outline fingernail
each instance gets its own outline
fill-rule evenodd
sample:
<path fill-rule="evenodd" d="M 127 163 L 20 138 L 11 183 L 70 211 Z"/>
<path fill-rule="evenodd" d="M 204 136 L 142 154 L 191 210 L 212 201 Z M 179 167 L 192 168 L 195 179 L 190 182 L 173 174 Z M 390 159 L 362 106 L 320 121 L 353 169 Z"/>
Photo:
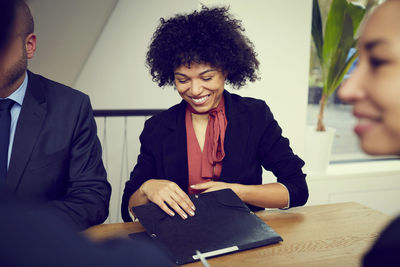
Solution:
<path fill-rule="evenodd" d="M 195 206 L 193 206 L 191 207 L 193 211 L 196 210 Z"/>
<path fill-rule="evenodd" d="M 169 214 L 172 216 L 176 215 L 172 212 Z"/>
<path fill-rule="evenodd" d="M 196 214 L 192 211 L 188 212 L 193 216 Z"/>
<path fill-rule="evenodd" d="M 196 187 L 196 185 L 192 185 L 189 187 L 194 188 Z"/>
<path fill-rule="evenodd" d="M 186 219 L 187 219 L 187 215 L 186 214 L 182 214 L 183 218 Z"/>

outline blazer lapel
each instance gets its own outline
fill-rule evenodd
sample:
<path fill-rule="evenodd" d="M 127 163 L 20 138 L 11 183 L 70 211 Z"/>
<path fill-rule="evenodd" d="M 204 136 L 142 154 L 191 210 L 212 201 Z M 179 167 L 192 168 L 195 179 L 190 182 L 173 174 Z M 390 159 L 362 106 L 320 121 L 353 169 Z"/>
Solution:
<path fill-rule="evenodd" d="M 185 121 L 185 114 L 186 104 L 183 100 L 173 113 L 171 109 L 170 118 L 166 119 L 167 126 L 170 131 L 162 148 L 164 163 L 165 172 L 166 178 L 175 182 L 185 191 L 187 192 L 188 188 L 188 172 L 187 149 L 187 145 Z"/>
<path fill-rule="evenodd" d="M 226 132 L 224 144 L 225 157 L 222 162 L 222 170 L 220 178 L 220 181 L 224 181 L 235 182 L 237 178 L 237 175 L 241 173 L 242 164 L 243 160 L 242 159 L 245 155 L 246 148 L 250 131 L 249 127 L 245 126 L 248 125 L 246 116 L 245 116 L 247 108 L 244 104 L 235 100 L 230 93 L 225 90 L 224 92 L 225 110 L 228 122 Z"/>
<path fill-rule="evenodd" d="M 16 190 L 30 157 L 46 115 L 46 103 L 44 93 L 40 86 L 40 82 L 34 74 L 28 72 L 29 78 L 27 90 L 24 99 L 20 115 L 17 124 L 9 167 L 7 177 L 7 185 L 14 191 Z"/>

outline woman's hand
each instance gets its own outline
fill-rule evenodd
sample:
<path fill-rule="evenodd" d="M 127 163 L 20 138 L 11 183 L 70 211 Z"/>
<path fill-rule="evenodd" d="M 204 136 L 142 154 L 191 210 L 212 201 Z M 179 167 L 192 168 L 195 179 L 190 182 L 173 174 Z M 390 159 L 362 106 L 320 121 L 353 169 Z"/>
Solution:
<path fill-rule="evenodd" d="M 229 188 L 236 193 L 239 197 L 240 199 L 241 192 L 240 187 L 241 189 L 241 185 L 240 184 L 236 184 L 230 183 L 221 182 L 209 181 L 211 182 L 199 183 L 201 184 L 192 185 L 191 188 L 198 190 L 205 190 L 201 193 L 203 193 L 220 190 Z"/>
<path fill-rule="evenodd" d="M 275 183 L 256 185 L 246 185 L 235 183 L 230 183 L 210 181 L 211 182 L 207 182 L 194 185 L 190 187 L 197 190 L 206 190 L 202 193 L 225 189 L 228 188 L 232 189 L 243 202 L 260 207 L 269 208 L 286 208 L 290 206 L 290 198 L 288 189 L 283 184 L 279 183 Z"/>
<path fill-rule="evenodd" d="M 171 216 L 173 216 L 176 214 L 168 207 L 170 207 L 184 219 L 186 219 L 187 215 L 194 216 L 195 207 L 194 205 L 188 196 L 176 183 L 166 180 L 151 179 L 145 182 L 139 189 L 149 200 L 157 205 L 165 212 Z"/>

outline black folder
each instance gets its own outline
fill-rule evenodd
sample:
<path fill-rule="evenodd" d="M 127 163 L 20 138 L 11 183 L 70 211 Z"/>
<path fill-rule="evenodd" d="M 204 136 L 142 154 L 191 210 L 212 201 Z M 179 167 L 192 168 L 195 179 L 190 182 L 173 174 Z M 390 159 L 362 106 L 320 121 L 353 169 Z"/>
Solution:
<path fill-rule="evenodd" d="M 284 240 L 274 230 L 267 225 L 250 210 L 231 189 L 224 189 L 222 190 L 195 195 L 191 195 L 190 197 L 196 208 L 194 216 L 184 220 L 177 214 L 171 217 L 153 203 L 149 203 L 141 206 L 133 207 L 132 210 L 146 230 L 149 237 L 154 240 L 156 244 L 166 251 L 174 262 L 179 265 L 189 263 L 200 259 L 196 254 L 196 249 L 207 258 L 271 244 L 279 242 Z M 143 233 L 130 234 L 131 238 L 143 238 Z"/>

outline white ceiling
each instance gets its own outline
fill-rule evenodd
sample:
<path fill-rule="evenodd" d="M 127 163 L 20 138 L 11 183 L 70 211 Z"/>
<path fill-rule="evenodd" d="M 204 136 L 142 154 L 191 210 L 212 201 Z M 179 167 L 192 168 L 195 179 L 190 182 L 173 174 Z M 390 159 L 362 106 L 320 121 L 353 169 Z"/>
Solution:
<path fill-rule="evenodd" d="M 35 30 L 37 37 L 37 48 L 35 56 L 29 63 L 29 69 L 35 72 L 62 83 L 72 86 L 81 70 L 95 44 L 114 8 L 118 0 L 31 0 L 26 2 L 28 2 L 35 20 Z"/>

